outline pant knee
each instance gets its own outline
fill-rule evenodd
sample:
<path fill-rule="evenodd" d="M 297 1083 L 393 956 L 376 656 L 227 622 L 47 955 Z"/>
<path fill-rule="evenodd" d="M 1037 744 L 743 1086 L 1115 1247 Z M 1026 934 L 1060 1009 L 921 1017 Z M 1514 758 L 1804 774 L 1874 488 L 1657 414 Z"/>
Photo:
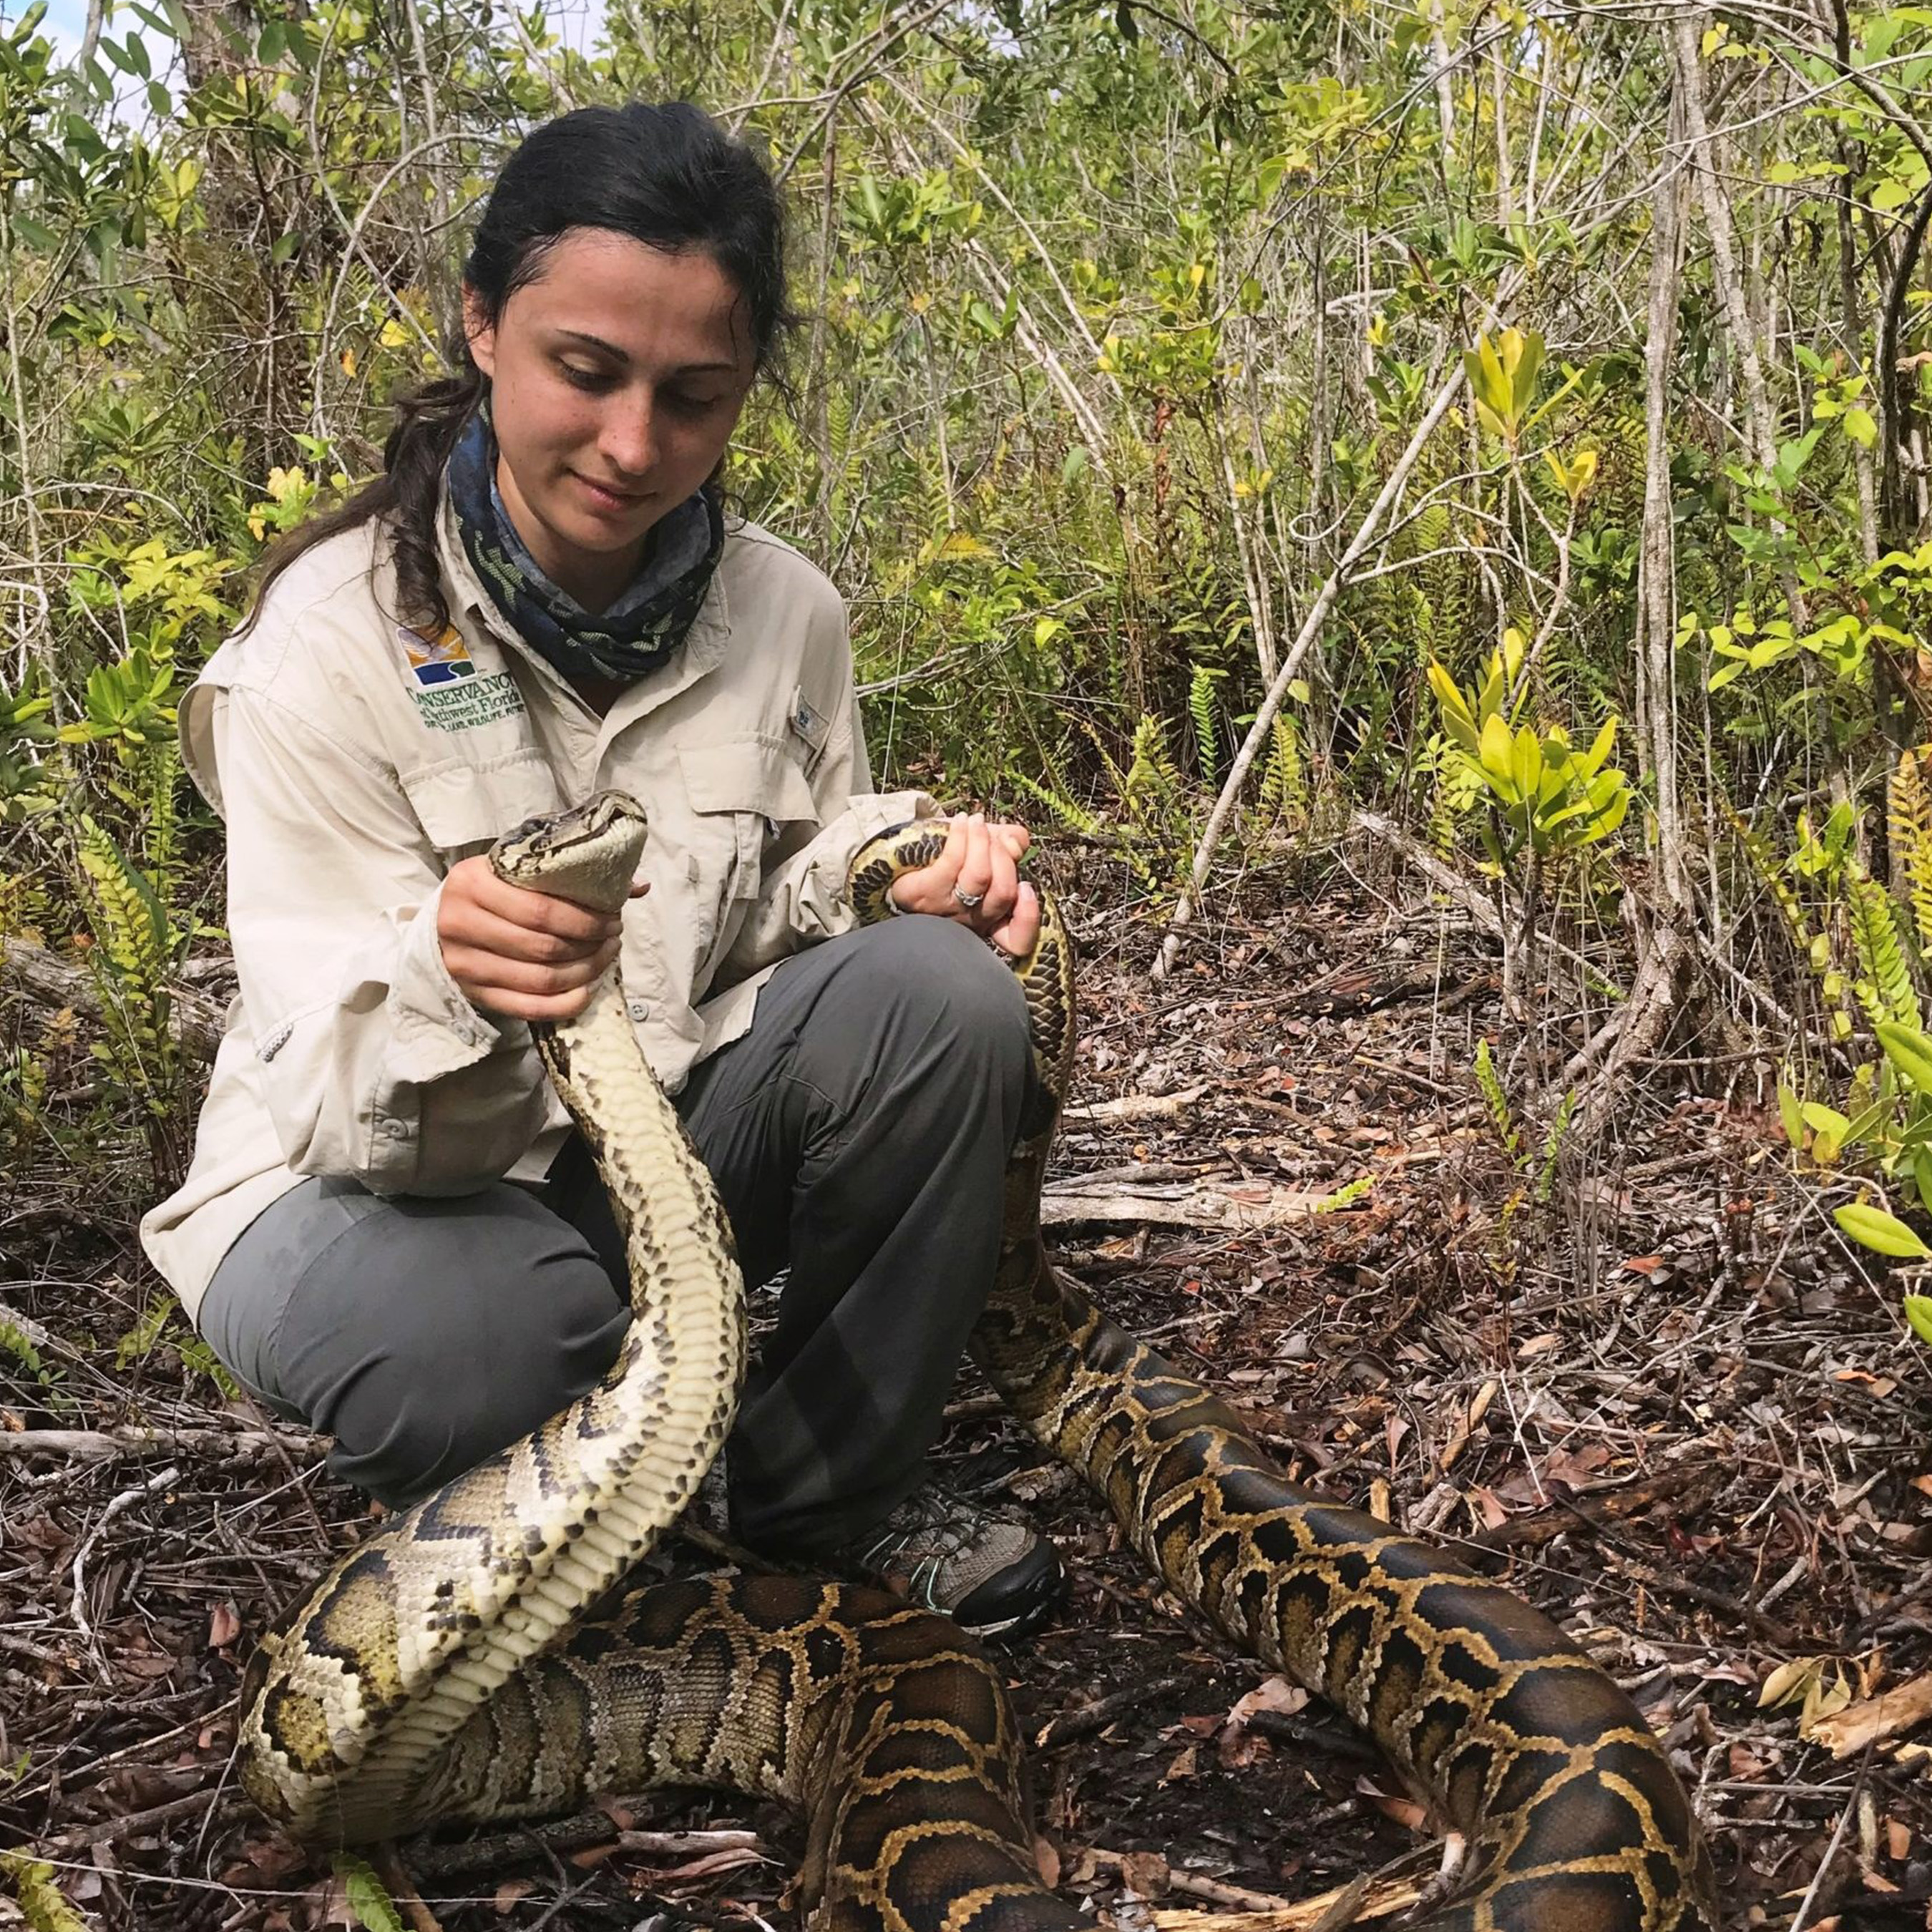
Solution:
<path fill-rule="evenodd" d="M 526 1293 L 524 1307 L 476 1297 L 453 1322 L 402 1324 L 397 1335 L 378 1340 L 334 1389 L 328 1408 L 316 1421 L 337 1438 L 331 1464 L 338 1473 L 392 1506 L 406 1504 L 536 1430 L 597 1383 L 615 1358 L 629 1317 L 599 1272 L 584 1294 L 556 1298 Z"/>
<path fill-rule="evenodd" d="M 1012 969 L 983 940 L 956 922 L 932 916 L 910 916 L 872 928 L 863 936 L 867 943 L 856 958 L 864 1002 L 874 1012 L 893 1011 L 911 1022 L 904 1029 L 907 1038 L 940 1038 L 983 1078 L 991 1077 L 1017 1087 L 1029 1062 L 1028 1022 L 1024 997 Z"/>
<path fill-rule="evenodd" d="M 291 1295 L 276 1345 L 280 1383 L 316 1428 L 337 1438 L 330 1465 L 338 1474 L 392 1506 L 406 1503 L 535 1429 L 596 1383 L 615 1358 L 629 1314 L 594 1255 L 573 1230 L 518 1194 L 508 1203 L 473 1196 L 469 1202 L 392 1202 L 349 1226 L 310 1265 Z"/>

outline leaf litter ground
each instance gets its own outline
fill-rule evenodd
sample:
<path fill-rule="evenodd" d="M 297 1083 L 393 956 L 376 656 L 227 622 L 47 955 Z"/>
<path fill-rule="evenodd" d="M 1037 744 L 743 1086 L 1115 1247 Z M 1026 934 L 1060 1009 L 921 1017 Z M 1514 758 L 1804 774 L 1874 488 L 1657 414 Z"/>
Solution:
<path fill-rule="evenodd" d="M 1214 958 L 1156 986 L 1117 921 L 1091 920 L 1079 1082 L 1054 1182 L 1110 1196 L 1109 1221 L 1058 1228 L 1058 1252 L 1115 1316 L 1235 1400 L 1303 1480 L 1448 1542 L 1576 1633 L 1664 1732 L 1711 1826 L 1726 1906 L 1738 1926 L 1932 1926 L 1932 1802 L 1908 1731 L 1839 1759 L 1812 1738 L 1932 1670 L 1932 1370 L 1897 1317 L 1894 1293 L 1838 1242 L 1739 1066 L 1661 1065 L 1618 1138 L 1561 1148 L 1546 1202 L 1535 1135 L 1512 1157 L 1472 1075 L 1478 1038 L 1500 1036 L 1494 957 L 1438 913 L 1404 914 L 1352 887 L 1216 937 Z M 16 1337 L 0 1386 L 0 1842 L 30 1846 L 92 1924 L 260 1932 L 356 1923 L 340 1877 L 315 1870 L 253 1816 L 227 1772 L 238 1673 L 254 1636 L 337 1548 L 364 1533 L 367 1506 L 322 1474 L 314 1442 L 221 1398 L 162 1340 L 117 1367 L 114 1348 L 153 1302 L 126 1226 L 104 1228 L 75 1182 L 22 1168 L 1 1216 Z M 1309 1898 L 1384 1865 L 1425 1874 L 1435 1858 L 1417 1808 L 1343 1724 L 1226 1649 L 1165 1594 L 1075 1483 L 1022 1443 L 967 1372 L 940 1453 L 958 1480 L 1024 1501 L 1069 1557 L 1074 1594 L 1054 1625 L 1006 1657 L 1030 1755 L 1044 1858 L 1064 1891 L 1134 1925 Z M 410 1848 L 425 1913 L 448 1930 L 773 1918 L 801 1849 L 796 1825 L 767 1808 L 660 1794 L 507 1864 L 470 1871 Z M 1328 1204 L 1271 1227 L 1240 1225 L 1310 1199 Z"/>

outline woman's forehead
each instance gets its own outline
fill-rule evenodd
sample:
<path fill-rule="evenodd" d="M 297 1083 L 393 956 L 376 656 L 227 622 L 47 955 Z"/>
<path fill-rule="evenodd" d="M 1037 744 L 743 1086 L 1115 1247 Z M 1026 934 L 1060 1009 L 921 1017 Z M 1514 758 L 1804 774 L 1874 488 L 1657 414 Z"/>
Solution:
<path fill-rule="evenodd" d="M 514 292 L 506 308 L 508 324 L 581 338 L 625 359 L 678 366 L 712 364 L 748 368 L 751 359 L 742 295 L 732 280 L 705 250 L 671 254 L 609 231 L 586 230 L 568 232 L 545 251 L 535 279 Z"/>

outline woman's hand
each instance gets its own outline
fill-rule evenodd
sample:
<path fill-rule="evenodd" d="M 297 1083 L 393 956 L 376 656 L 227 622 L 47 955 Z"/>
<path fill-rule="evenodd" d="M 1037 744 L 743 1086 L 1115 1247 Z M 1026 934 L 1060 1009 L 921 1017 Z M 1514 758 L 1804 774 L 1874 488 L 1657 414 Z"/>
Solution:
<path fill-rule="evenodd" d="M 1018 824 L 988 824 L 982 813 L 952 817 L 944 848 L 932 864 L 902 876 L 892 886 L 890 897 L 902 911 L 948 917 L 966 926 L 1012 958 L 1030 953 L 1040 930 L 1040 904 L 1034 887 L 1018 880 L 1016 866 L 1030 844 L 1030 834 Z"/>
<path fill-rule="evenodd" d="M 437 930 L 446 968 L 466 998 L 482 1012 L 527 1021 L 560 1022 L 574 1017 L 587 1004 L 596 982 L 617 955 L 621 916 L 594 912 L 571 901 L 509 884 L 499 877 L 484 856 L 460 861 L 445 879 L 439 904 Z M 634 898 L 647 888 L 640 881 L 631 890 Z"/>

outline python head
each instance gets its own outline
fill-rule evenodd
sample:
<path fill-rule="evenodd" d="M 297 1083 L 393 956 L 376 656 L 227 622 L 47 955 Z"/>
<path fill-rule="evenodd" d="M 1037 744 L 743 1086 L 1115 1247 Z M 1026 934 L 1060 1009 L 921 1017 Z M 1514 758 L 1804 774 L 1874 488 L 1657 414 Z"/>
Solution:
<path fill-rule="evenodd" d="M 571 900 L 595 910 L 615 914 L 626 904 L 648 831 L 646 814 L 639 802 L 620 790 L 599 791 L 578 806 L 524 821 L 500 838 L 488 854 L 494 871 L 508 882 Z"/>

